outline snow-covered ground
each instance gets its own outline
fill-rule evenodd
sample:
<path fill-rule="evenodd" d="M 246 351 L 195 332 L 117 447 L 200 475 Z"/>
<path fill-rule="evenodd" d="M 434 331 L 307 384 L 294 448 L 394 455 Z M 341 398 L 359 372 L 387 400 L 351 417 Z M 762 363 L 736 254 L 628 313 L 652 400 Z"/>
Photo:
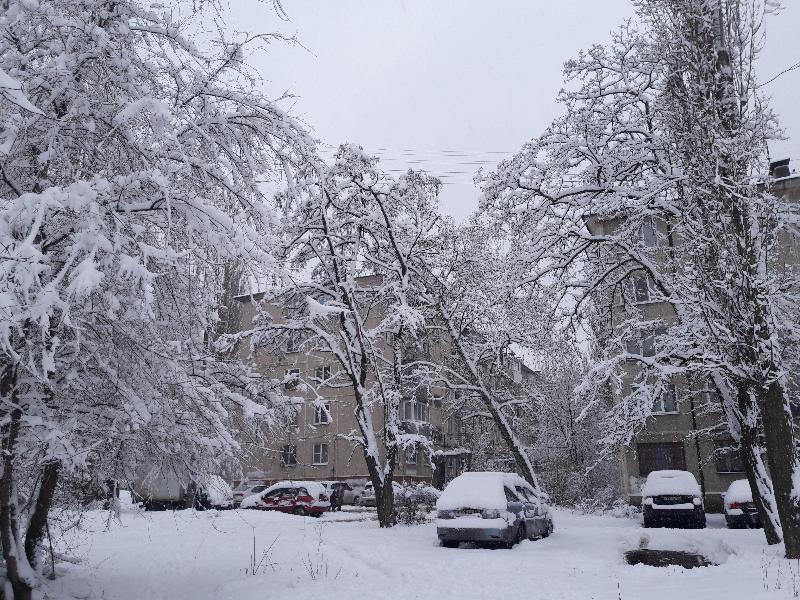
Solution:
<path fill-rule="evenodd" d="M 202 599 L 235 600 L 292 598 L 449 599 L 525 598 L 548 600 L 674 600 L 678 598 L 744 600 L 800 598 L 800 565 L 779 558 L 779 549 L 766 547 L 761 531 L 725 530 L 719 516 L 711 516 L 709 530 L 643 530 L 636 520 L 555 512 L 556 531 L 549 539 L 519 544 L 512 551 L 470 548 L 446 549 L 438 546 L 433 524 L 380 530 L 370 510 L 326 514 L 320 519 L 244 510 L 198 512 L 190 511 L 145 513 L 126 509 L 118 522 L 109 522 L 107 512 L 91 512 L 84 520 L 82 530 L 73 534 L 64 552 L 82 561 L 78 564 L 58 563 L 59 579 L 49 583 L 47 597 L 101 598 L 111 600 Z M 699 551 L 720 565 L 689 570 L 625 565 L 622 552 L 643 545 L 653 548 Z"/>

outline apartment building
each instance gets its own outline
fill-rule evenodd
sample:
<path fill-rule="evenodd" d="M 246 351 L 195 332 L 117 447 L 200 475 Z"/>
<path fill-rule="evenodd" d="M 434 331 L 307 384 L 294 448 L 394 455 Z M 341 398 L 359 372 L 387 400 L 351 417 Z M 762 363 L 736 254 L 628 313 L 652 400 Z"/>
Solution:
<path fill-rule="evenodd" d="M 274 481 L 286 479 L 367 481 L 369 477 L 361 448 L 356 447 L 347 437 L 358 429 L 355 413 L 355 399 L 352 387 L 337 379 L 338 363 L 330 352 L 313 348 L 299 335 L 289 335 L 281 350 L 259 351 L 250 359 L 254 368 L 261 373 L 277 379 L 286 379 L 283 392 L 295 398 L 297 408 L 294 419 L 280 432 L 266 439 L 248 442 L 249 458 L 244 470 L 247 478 Z M 461 429 L 456 416 L 448 413 L 445 388 L 424 386 L 410 391 L 404 395 L 400 410 L 401 430 L 423 436 L 431 442 L 434 452 L 432 457 L 423 447 L 409 447 L 402 453 L 395 474 L 396 480 L 407 482 L 424 482 L 441 484 L 459 474 L 468 464 L 468 452 L 460 446 Z M 238 296 L 240 320 L 245 327 L 252 322 L 258 307 L 268 311 L 278 323 L 285 318 L 290 307 L 266 303 L 262 294 Z M 409 360 L 423 356 L 439 360 L 449 349 L 441 340 L 426 339 L 421 341 Z M 371 414 L 376 433 L 383 428 L 383 407 L 376 404 Z M 368 293 L 371 278 L 363 278 L 360 282 Z M 377 320 L 381 315 L 370 315 L 368 322 Z"/>
<path fill-rule="evenodd" d="M 707 511 L 717 511 L 722 509 L 722 495 L 731 482 L 745 477 L 742 461 L 730 436 L 714 392 L 709 390 L 706 382 L 690 381 L 677 375 L 657 402 L 645 427 L 628 446 L 621 449 L 622 487 L 631 504 L 639 505 L 641 501 L 641 487 L 647 475 L 653 470 L 670 469 L 688 470 L 694 474 L 705 494 Z M 631 280 L 626 300 L 635 302 L 645 320 L 662 320 L 667 326 L 675 320 L 675 314 L 670 304 L 651 301 L 648 281 L 643 274 Z M 790 172 L 789 160 L 772 163 L 773 192 L 793 202 L 800 202 L 800 177 Z M 656 355 L 657 336 L 664 331 L 654 331 L 629 342 L 629 350 L 647 356 Z M 800 249 L 784 238 L 778 260 L 782 268 L 795 268 L 800 262 Z M 641 232 L 643 243 L 656 245 L 660 233 L 666 233 L 664 224 L 652 220 Z M 637 365 L 627 363 L 621 378 L 623 388 L 616 393 L 627 393 L 637 374 Z M 613 231 L 619 224 L 613 220 L 591 221 L 587 224 L 592 232 L 601 234 Z M 618 327 L 622 320 L 622 311 L 617 311 L 612 327 Z M 617 306 L 622 304 L 621 294 L 616 293 L 613 301 Z"/>

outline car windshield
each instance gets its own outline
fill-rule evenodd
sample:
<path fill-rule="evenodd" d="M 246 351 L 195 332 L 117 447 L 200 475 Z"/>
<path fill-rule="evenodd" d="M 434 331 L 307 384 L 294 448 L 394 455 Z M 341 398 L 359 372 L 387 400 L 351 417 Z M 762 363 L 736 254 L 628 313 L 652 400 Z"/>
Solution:
<path fill-rule="evenodd" d="M 242 482 L 238 485 L 237 485 L 234 491 L 243 491 L 248 490 L 251 486 L 252 485 L 246 482 Z"/>

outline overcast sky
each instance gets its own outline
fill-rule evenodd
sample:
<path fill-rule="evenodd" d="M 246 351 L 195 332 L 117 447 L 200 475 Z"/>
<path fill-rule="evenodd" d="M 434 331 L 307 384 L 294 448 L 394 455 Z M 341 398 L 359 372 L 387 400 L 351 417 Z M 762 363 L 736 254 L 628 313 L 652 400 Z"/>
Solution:
<path fill-rule="evenodd" d="M 279 31 L 297 37 L 306 49 L 274 44 L 268 53 L 250 57 L 267 81 L 267 91 L 274 97 L 287 90 L 298 96 L 291 110 L 311 127 L 316 137 L 333 146 L 349 140 L 382 157 L 384 169 L 397 172 L 411 167 L 424 169 L 441 177 L 446 184 L 442 196 L 443 209 L 460 220 L 476 207 L 478 192 L 471 180 L 478 167 L 488 168 L 539 133 L 560 110 L 554 100 L 562 84 L 561 64 L 588 45 L 609 40 L 609 32 L 634 12 L 628 0 L 504 0 L 281 0 L 290 20 L 282 23 L 275 15 L 269 1 L 231 0 L 229 25 L 234 29 L 262 32 Z M 800 60 L 800 2 L 792 1 L 782 14 L 767 21 L 767 43 L 761 60 L 760 77 L 763 81 Z M 773 107 L 780 115 L 789 140 L 772 144 L 772 156 L 792 156 L 800 163 L 800 68 L 768 85 Z"/>

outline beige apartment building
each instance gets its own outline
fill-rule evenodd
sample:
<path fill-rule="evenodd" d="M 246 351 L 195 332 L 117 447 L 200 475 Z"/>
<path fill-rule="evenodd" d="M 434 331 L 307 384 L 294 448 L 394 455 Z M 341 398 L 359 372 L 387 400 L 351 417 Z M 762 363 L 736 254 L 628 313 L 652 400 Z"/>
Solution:
<path fill-rule="evenodd" d="M 731 482 L 745 477 L 741 459 L 727 432 L 727 425 L 714 397 L 715 392 L 709 391 L 705 382 L 689 382 L 682 376 L 674 379 L 664 395 L 659 399 L 645 428 L 621 454 L 623 480 L 622 487 L 631 504 L 639 505 L 641 501 L 641 487 L 648 473 L 654 470 L 669 469 L 687 470 L 693 473 L 704 491 L 707 511 L 719 511 L 722 507 L 722 496 Z M 670 304 L 651 301 L 647 281 L 642 275 L 641 280 L 632 279 L 629 295 L 637 305 L 645 320 L 658 319 L 668 323 L 676 318 Z M 800 177 L 790 174 L 787 160 L 773 163 L 773 189 L 775 193 L 793 201 L 800 201 Z M 793 268 L 800 263 L 800 249 L 784 239 L 783 254 L 779 259 L 784 268 Z M 656 354 L 656 336 L 651 334 L 630 342 L 631 350 L 641 351 L 644 356 Z M 593 232 L 607 233 L 617 228 L 617 221 L 591 221 L 588 226 Z M 664 224 L 653 221 L 650 225 L 653 229 L 643 228 L 642 238 L 645 243 L 657 244 L 657 232 Z M 622 377 L 623 385 L 627 388 L 635 378 L 637 367 L 629 362 Z M 618 306 L 624 301 L 618 292 L 613 301 Z M 617 318 L 621 321 L 621 311 L 616 310 Z"/>
<path fill-rule="evenodd" d="M 271 482 L 284 479 L 368 481 L 369 477 L 362 451 L 348 439 L 348 435 L 358 431 L 352 387 L 337 379 L 338 364 L 332 353 L 312 348 L 298 335 L 289 335 L 281 350 L 259 351 L 251 359 L 253 367 L 261 373 L 277 379 L 290 379 L 283 385 L 285 394 L 295 397 L 297 410 L 294 419 L 287 423 L 283 431 L 249 445 L 250 457 L 244 469 L 247 479 L 263 479 Z M 395 474 L 395 479 L 402 482 L 424 482 L 441 484 L 459 474 L 468 464 L 469 453 L 460 446 L 461 426 L 456 416 L 447 413 L 446 389 L 431 387 L 419 389 L 403 398 L 401 406 L 401 427 L 404 432 L 421 435 L 430 440 L 434 451 L 433 457 L 421 448 L 408 448 L 402 453 Z M 287 307 L 264 303 L 263 293 L 236 297 L 240 305 L 241 322 L 245 327 L 252 322 L 258 305 L 267 310 L 278 323 L 287 316 Z M 418 351 L 439 357 L 447 350 L 446 345 L 434 340 L 424 340 Z M 383 424 L 382 406 L 376 406 L 371 415 L 376 432 L 381 432 Z M 370 277 L 361 280 L 366 292 L 370 284 Z"/>

